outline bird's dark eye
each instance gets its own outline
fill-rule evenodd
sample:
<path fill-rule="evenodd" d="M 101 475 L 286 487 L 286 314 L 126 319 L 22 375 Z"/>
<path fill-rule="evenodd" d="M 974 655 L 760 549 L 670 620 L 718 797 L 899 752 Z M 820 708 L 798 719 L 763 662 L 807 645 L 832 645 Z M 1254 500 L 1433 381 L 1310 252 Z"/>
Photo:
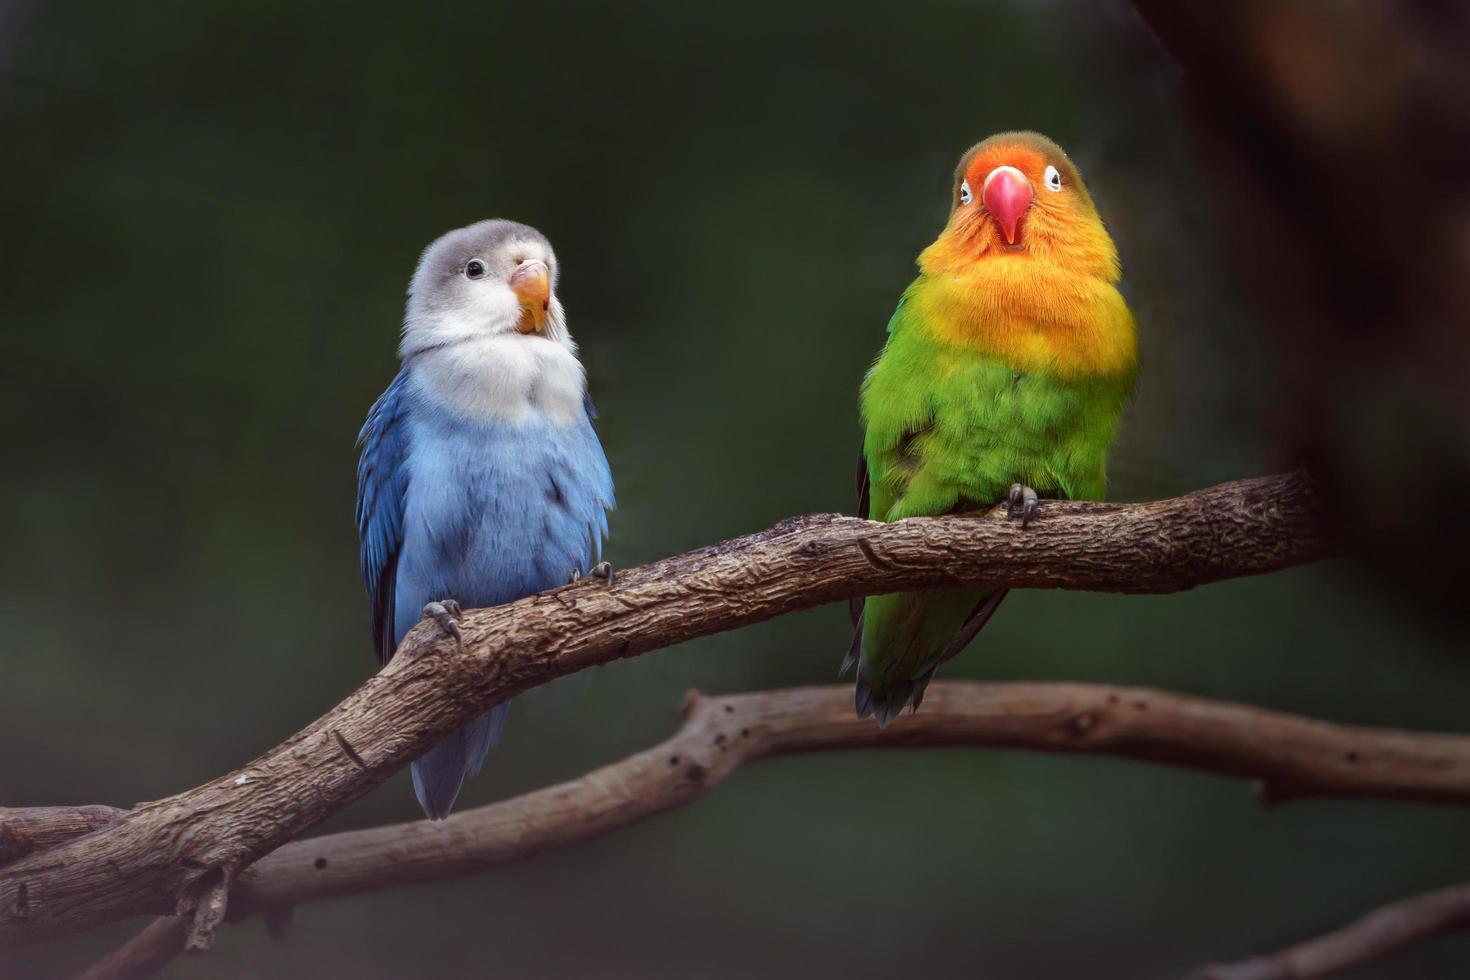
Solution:
<path fill-rule="evenodd" d="M 475 280 L 482 279 L 487 273 L 487 268 L 485 263 L 479 259 L 472 259 L 465 265 L 464 274 L 468 279 Z"/>

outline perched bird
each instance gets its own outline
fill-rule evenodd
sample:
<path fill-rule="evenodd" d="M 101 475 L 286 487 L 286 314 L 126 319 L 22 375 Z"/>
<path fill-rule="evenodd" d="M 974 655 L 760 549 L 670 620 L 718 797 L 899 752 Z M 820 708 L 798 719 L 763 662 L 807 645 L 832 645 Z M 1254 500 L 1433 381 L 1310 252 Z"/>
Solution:
<path fill-rule="evenodd" d="M 444 234 L 424 251 L 410 285 L 399 352 L 403 367 L 373 406 L 361 431 L 356 512 L 374 643 L 381 662 L 389 660 L 406 632 L 420 617 L 432 617 L 458 640 L 458 609 L 503 604 L 591 572 L 611 579 L 611 567 L 598 561 L 614 496 L 608 463 L 596 433 L 582 367 L 555 290 L 559 268 L 549 241 L 532 227 L 504 220 L 486 220 Z M 498 741 L 508 705 L 503 703 L 450 736 L 412 764 L 413 785 L 425 813 L 434 820 L 448 816 L 467 772 L 477 772 L 491 745 Z"/>
<path fill-rule="evenodd" d="M 1029 524 L 1039 498 L 1100 499 L 1105 491 L 1105 461 L 1133 387 L 1137 360 L 1135 321 L 1116 287 L 1121 272 L 1117 252 L 1073 164 L 1056 144 L 1035 132 L 995 134 L 967 151 L 956 170 L 949 223 L 918 259 L 919 275 L 906 289 L 888 325 L 887 342 L 863 382 L 860 401 L 865 434 L 858 475 L 861 514 L 881 521 L 982 509 L 1008 501 L 1010 514 Z M 995 610 L 1005 592 L 950 589 L 876 596 L 854 606 L 856 630 L 843 670 L 857 664 L 857 713 L 885 725 L 910 702 L 916 710 L 937 667 L 960 652 Z"/>

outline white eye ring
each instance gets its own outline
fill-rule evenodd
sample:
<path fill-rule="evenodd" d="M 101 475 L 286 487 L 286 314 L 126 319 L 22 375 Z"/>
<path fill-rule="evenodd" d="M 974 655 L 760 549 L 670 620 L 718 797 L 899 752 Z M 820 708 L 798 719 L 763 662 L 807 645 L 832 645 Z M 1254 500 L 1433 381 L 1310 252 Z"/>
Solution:
<path fill-rule="evenodd" d="M 1053 192 L 1057 192 L 1061 190 L 1062 183 L 1059 171 L 1053 165 L 1049 165 L 1045 168 L 1044 175 L 1044 182 L 1047 188 Z"/>
<path fill-rule="evenodd" d="M 970 203 L 973 197 L 971 189 L 966 178 L 961 182 L 959 193 L 960 204 L 965 205 Z"/>

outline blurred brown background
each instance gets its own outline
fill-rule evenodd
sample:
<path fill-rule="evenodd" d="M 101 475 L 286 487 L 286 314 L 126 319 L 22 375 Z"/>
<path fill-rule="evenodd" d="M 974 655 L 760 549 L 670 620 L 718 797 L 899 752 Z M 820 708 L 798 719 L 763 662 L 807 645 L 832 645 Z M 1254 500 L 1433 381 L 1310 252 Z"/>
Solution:
<path fill-rule="evenodd" d="M 0 2 L 0 413 L 6 454 L 0 473 L 0 804 L 131 803 L 176 792 L 246 761 L 329 707 L 373 670 L 352 516 L 356 427 L 391 374 L 404 287 L 421 247 L 445 229 L 495 214 L 533 223 L 552 238 L 619 488 L 609 558 L 625 567 L 815 510 L 850 510 L 856 387 L 919 251 L 943 224 L 953 161 L 972 141 L 1001 128 L 1039 128 L 1070 150 L 1121 247 L 1145 356 L 1141 387 L 1114 458 L 1113 496 L 1138 500 L 1291 466 L 1315 442 L 1292 405 L 1300 370 L 1220 186 L 1237 172 L 1187 120 L 1207 105 L 1126 3 L 1042 2 L 511 4 L 194 3 Z M 605 839 L 470 880 L 303 907 L 288 943 L 270 941 L 259 921 L 227 929 L 209 957 L 176 961 L 167 977 L 948 977 L 1172 977 L 1205 960 L 1249 954 L 1330 926 L 1379 902 L 1470 875 L 1463 812 L 1415 806 L 1309 801 L 1266 812 L 1239 782 L 1110 760 L 941 750 L 778 759 L 745 770 L 702 802 Z M 1142 683 L 1364 723 L 1463 730 L 1470 683 L 1456 596 L 1344 561 L 1162 598 L 1018 593 L 947 677 Z M 462 798 L 473 806 L 562 779 L 650 744 L 672 731 L 681 694 L 831 682 L 847 641 L 846 612 L 834 606 L 593 671 L 517 699 L 504 744 Z M 1329 427 L 1356 459 L 1344 481 L 1396 484 L 1404 442 L 1425 429 L 1392 424 Z M 61 977 L 127 934 L 130 925 L 0 958 L 0 976 Z M 1463 977 L 1470 938 L 1430 942 L 1355 978 Z M 334 819 L 333 830 L 418 817 L 405 774 Z M 1463 452 L 1464 421 L 1451 398 L 1421 401 L 1447 459 Z M 1357 385 L 1320 370 L 1324 404 L 1360 404 Z M 1417 391 L 1427 359 L 1404 358 L 1391 390 Z M 1307 20 L 1307 38 L 1337 30 L 1328 8 Z"/>

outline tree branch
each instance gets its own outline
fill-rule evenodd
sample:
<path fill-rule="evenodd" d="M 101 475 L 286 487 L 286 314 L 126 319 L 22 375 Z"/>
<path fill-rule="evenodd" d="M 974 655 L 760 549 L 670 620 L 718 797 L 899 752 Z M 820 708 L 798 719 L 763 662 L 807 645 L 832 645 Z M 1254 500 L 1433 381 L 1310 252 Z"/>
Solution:
<path fill-rule="evenodd" d="M 921 713 L 901 716 L 886 731 L 854 716 L 850 687 L 807 688 L 713 697 L 691 694 L 684 704 L 684 722 L 670 740 L 571 781 L 452 816 L 442 823 L 424 821 L 336 834 L 287 844 L 241 874 L 230 897 L 230 921 L 314 901 L 475 874 L 544 851 L 597 837 L 692 801 L 713 788 L 742 765 L 775 755 L 864 748 L 985 747 L 1118 756 L 1250 779 L 1273 788 L 1272 798 L 1369 797 L 1470 804 L 1470 736 L 1424 734 L 1335 724 L 1247 706 L 1146 689 L 1084 684 L 939 682 L 931 686 Z M 184 948 L 184 931 L 174 917 L 160 920 L 86 974 L 88 980 L 148 977 L 131 969 L 139 961 L 161 964 Z"/>
<path fill-rule="evenodd" d="M 121 946 L 93 964 L 77 976 L 76 980 L 144 980 L 155 975 L 185 948 L 188 924 L 181 916 L 168 916 L 156 919 Z"/>
<path fill-rule="evenodd" d="M 16 808 L 0 807 L 0 866 L 32 853 L 84 835 L 116 823 L 127 811 L 107 806 L 92 805 L 75 807 L 28 807 Z"/>
<path fill-rule="evenodd" d="M 242 769 L 174 797 L 140 806 L 108 829 L 0 868 L 0 948 L 13 947 L 141 913 L 174 914 L 215 908 L 199 896 L 367 792 L 448 732 L 520 691 L 581 669 L 856 595 L 934 587 L 998 586 L 1148 593 L 1177 591 L 1227 578 L 1268 572 L 1328 556 L 1331 551 L 1308 479 L 1295 474 L 1238 481 L 1170 500 L 1128 505 L 1051 502 L 1029 529 L 989 515 L 921 518 L 886 524 L 830 515 L 793 519 L 760 533 L 625 572 L 610 587 L 590 580 L 464 616 L 461 650 L 426 627 L 414 627 L 389 665 L 328 713 Z"/>
<path fill-rule="evenodd" d="M 1414 896 L 1379 908 L 1335 931 L 1264 956 L 1229 964 L 1210 965 L 1191 976 L 1190 980 L 1314 980 L 1388 956 L 1415 942 L 1446 932 L 1470 928 L 1470 884 L 1461 884 Z"/>

